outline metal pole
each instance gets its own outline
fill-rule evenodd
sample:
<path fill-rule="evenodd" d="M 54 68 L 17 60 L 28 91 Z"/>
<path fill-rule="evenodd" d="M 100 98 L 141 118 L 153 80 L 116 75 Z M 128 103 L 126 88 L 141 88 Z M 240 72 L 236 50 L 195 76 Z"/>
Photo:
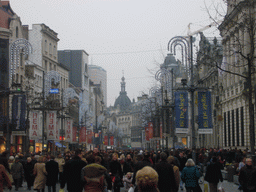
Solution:
<path fill-rule="evenodd" d="M 64 98 L 63 100 L 64 94 L 63 93 L 64 91 L 62 87 L 62 108 L 61 123 L 61 127 L 62 141 L 61 142 L 62 146 L 61 151 L 62 149 L 62 153 L 64 153 L 64 131 L 63 126 L 64 122 L 63 121 L 64 117 L 63 112 L 64 112 L 63 107 Z"/>
<path fill-rule="evenodd" d="M 196 150 L 195 141 L 195 132 L 194 115 L 194 93 L 195 89 L 194 88 L 193 65 L 193 47 L 192 43 L 193 37 L 191 36 L 189 36 L 190 40 L 190 62 L 191 74 L 191 78 L 190 82 L 191 82 L 190 88 L 191 96 L 191 117 L 192 133 L 192 157 L 196 164 L 196 159 L 195 148 Z"/>
<path fill-rule="evenodd" d="M 45 73 L 43 70 L 43 81 L 42 96 L 43 94 L 42 108 L 43 108 L 42 111 L 43 115 L 42 113 L 43 118 L 42 127 L 42 153 L 44 156 L 44 133 L 45 119 L 45 108 L 44 110 L 45 106 L 45 92 L 44 94 L 45 88 Z"/>
<path fill-rule="evenodd" d="M 173 79 L 173 69 L 171 70 L 172 76 L 172 105 L 171 103 L 172 107 L 172 129 L 173 143 L 173 149 L 175 150 L 176 135 L 175 134 L 175 128 L 174 125 L 175 127 L 174 118 L 174 111 L 175 113 L 174 108 L 174 95 L 173 88 L 174 84 Z"/>

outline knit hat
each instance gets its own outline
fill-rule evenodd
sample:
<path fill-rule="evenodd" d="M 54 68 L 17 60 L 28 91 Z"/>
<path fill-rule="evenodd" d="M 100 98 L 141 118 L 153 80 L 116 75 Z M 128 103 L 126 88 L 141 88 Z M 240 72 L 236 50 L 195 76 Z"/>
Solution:
<path fill-rule="evenodd" d="M 94 178 L 102 176 L 107 170 L 106 168 L 98 164 L 94 163 L 90 164 L 86 166 L 83 169 L 84 173 L 84 177 L 85 176 L 89 178 Z"/>

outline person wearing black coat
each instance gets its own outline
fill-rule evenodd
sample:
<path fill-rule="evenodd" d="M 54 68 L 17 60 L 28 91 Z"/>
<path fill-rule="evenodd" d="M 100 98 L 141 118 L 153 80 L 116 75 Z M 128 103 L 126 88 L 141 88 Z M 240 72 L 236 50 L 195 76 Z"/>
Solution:
<path fill-rule="evenodd" d="M 63 189 L 64 188 L 66 183 L 67 183 L 67 188 L 68 192 L 82 192 L 83 190 L 84 184 L 85 184 L 83 180 L 82 182 L 81 175 L 81 170 L 88 164 L 84 161 L 80 159 L 82 158 L 81 150 L 76 150 L 75 153 L 75 155 L 73 159 L 68 161 L 64 166 L 63 175 L 63 179 L 61 182 L 61 189 Z"/>
<path fill-rule="evenodd" d="M 158 174 L 159 177 L 158 182 L 158 188 L 160 191 L 161 192 L 177 192 L 179 186 L 176 185 L 174 173 L 173 168 L 173 166 L 167 162 L 167 154 L 164 152 L 163 151 L 160 155 L 160 161 L 159 163 L 155 165 L 155 169 Z"/>
<path fill-rule="evenodd" d="M 210 190 L 210 192 L 217 192 L 217 188 L 219 181 L 223 182 L 223 179 L 220 167 L 217 163 L 217 157 L 213 156 L 212 159 L 212 163 L 208 165 L 205 176 L 205 181 L 209 182 Z"/>
<path fill-rule="evenodd" d="M 34 163 L 33 165 L 31 157 L 28 157 L 27 160 L 27 162 L 25 162 L 24 167 L 24 173 L 25 179 L 27 183 L 27 189 L 30 190 L 31 190 L 31 185 L 32 187 L 35 179 L 35 176 L 33 175 Z"/>
<path fill-rule="evenodd" d="M 134 170 L 134 163 L 133 162 L 130 154 L 128 154 L 126 158 L 126 160 L 123 167 L 123 172 L 125 176 L 128 172 L 133 172 Z"/>
<path fill-rule="evenodd" d="M 48 192 L 51 192 L 51 188 L 53 192 L 56 192 L 56 184 L 58 180 L 59 166 L 57 162 L 53 160 L 56 158 L 53 156 L 51 156 L 50 159 L 50 161 L 46 162 L 45 167 L 48 174 L 47 175 L 46 185 L 48 186 Z"/>
<path fill-rule="evenodd" d="M 120 188 L 122 181 L 123 177 L 123 173 L 121 168 L 121 164 L 118 161 L 118 154 L 116 153 L 115 152 L 112 156 L 112 160 L 109 165 L 109 174 L 114 181 L 113 184 L 114 182 L 114 192 L 120 192 Z M 114 178 L 116 179 L 113 179 Z"/>
<path fill-rule="evenodd" d="M 152 163 L 148 160 L 147 155 L 148 154 L 146 154 L 145 158 L 143 154 L 139 154 L 137 157 L 138 161 L 134 166 L 134 172 L 132 182 L 133 186 L 135 184 L 137 171 L 138 171 L 143 168 L 143 167 L 148 166 L 152 167 Z"/>

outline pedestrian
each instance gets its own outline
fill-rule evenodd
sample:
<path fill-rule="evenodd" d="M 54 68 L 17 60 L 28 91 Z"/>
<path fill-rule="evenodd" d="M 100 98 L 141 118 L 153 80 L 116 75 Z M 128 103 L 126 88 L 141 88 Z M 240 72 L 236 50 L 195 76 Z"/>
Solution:
<path fill-rule="evenodd" d="M 152 163 L 151 165 L 150 161 L 148 161 L 146 157 L 145 159 L 143 154 L 138 154 L 137 157 L 137 161 L 138 161 L 134 166 L 134 171 L 132 183 L 134 186 L 135 184 L 137 171 L 141 169 L 146 166 L 148 166 L 152 167 Z"/>
<path fill-rule="evenodd" d="M 12 184 L 7 174 L 5 167 L 1 164 L 0 165 L 0 192 L 3 192 L 3 188 L 4 184 L 7 185 L 7 186 L 10 191 L 12 188 Z"/>
<path fill-rule="evenodd" d="M 68 192 L 82 192 L 84 185 L 85 184 L 81 177 L 81 171 L 87 164 L 86 162 L 81 159 L 82 158 L 82 154 L 80 149 L 77 149 L 75 152 L 74 158 L 66 162 L 66 163 L 64 166 L 63 175 L 63 179 L 61 182 L 61 188 L 62 190 L 65 186 L 66 183 Z"/>
<path fill-rule="evenodd" d="M 130 172 L 128 172 L 124 178 L 123 182 L 124 181 L 125 188 L 125 192 L 129 192 L 128 191 L 132 185 L 132 173 Z"/>
<path fill-rule="evenodd" d="M 111 177 L 113 184 L 114 192 L 120 192 L 120 187 L 124 187 L 122 185 L 123 173 L 121 167 L 121 165 L 118 160 L 118 154 L 116 153 L 115 152 L 112 156 L 112 160 L 109 165 L 109 174 Z"/>
<path fill-rule="evenodd" d="M 57 156 L 57 158 L 55 158 L 55 160 L 58 164 L 59 168 L 59 175 L 58 180 L 60 184 L 63 176 L 63 166 L 65 165 L 65 161 L 64 158 L 63 158 L 61 153 L 60 152 Z"/>
<path fill-rule="evenodd" d="M 190 158 L 191 159 L 188 159 L 185 165 L 185 166 L 182 171 L 181 176 L 182 181 L 185 183 L 186 191 L 189 192 L 201 192 L 202 190 L 200 186 L 199 187 L 198 179 L 200 178 L 200 174 L 198 169 L 195 165 L 194 161 Z"/>
<path fill-rule="evenodd" d="M 178 190 L 180 182 L 180 172 L 178 166 L 175 165 L 175 158 L 174 156 L 170 156 L 167 158 L 167 162 L 172 165 L 174 173 L 176 185 L 177 186 L 177 190 Z"/>
<path fill-rule="evenodd" d="M 24 165 L 24 173 L 25 179 L 27 183 L 27 190 L 31 190 L 31 188 L 33 185 L 35 178 L 34 173 L 33 175 L 34 165 L 32 162 L 32 161 L 31 157 L 28 157 L 27 160 Z"/>
<path fill-rule="evenodd" d="M 156 171 L 151 167 L 150 166 L 146 166 L 137 172 L 136 178 L 137 188 L 138 192 L 160 192 L 158 188 L 157 189 L 158 181 L 158 175 Z"/>
<path fill-rule="evenodd" d="M 247 158 L 246 160 L 246 164 L 245 166 L 241 168 L 239 176 L 239 182 L 242 186 L 243 191 L 246 192 L 255 192 L 256 190 L 256 169 L 252 164 L 252 160 L 251 158 Z"/>
<path fill-rule="evenodd" d="M 212 162 L 207 166 L 207 168 L 204 180 L 208 182 L 209 182 L 210 190 L 210 192 L 217 192 L 217 188 L 219 181 L 223 182 L 223 176 L 222 178 L 221 168 L 219 164 L 217 162 L 217 157 L 213 156 L 212 158 Z"/>
<path fill-rule="evenodd" d="M 40 156 L 37 163 L 35 164 L 33 174 L 35 175 L 34 186 L 33 188 L 38 192 L 44 192 L 46 182 L 46 178 L 47 172 L 46 172 L 44 156 Z"/>
<path fill-rule="evenodd" d="M 56 192 L 56 184 L 58 180 L 59 169 L 59 165 L 55 160 L 54 162 L 55 157 L 52 155 L 51 154 L 50 159 L 48 162 L 46 162 L 45 166 L 47 174 L 46 186 L 48 187 L 48 192 Z"/>
<path fill-rule="evenodd" d="M 133 172 L 134 170 L 134 163 L 133 162 L 130 154 L 127 154 L 125 162 L 123 168 L 123 173 L 126 174 L 129 172 Z"/>
<path fill-rule="evenodd" d="M 158 187 L 161 192 L 177 192 L 178 190 L 179 185 L 176 185 L 174 173 L 173 168 L 173 166 L 167 162 L 167 155 L 165 152 L 161 152 L 160 155 L 160 162 L 155 165 L 155 169 L 158 174 L 159 177 L 158 182 Z"/>
<path fill-rule="evenodd" d="M 15 161 L 13 164 L 11 168 L 11 172 L 14 182 L 15 187 L 15 191 L 19 191 L 18 190 L 20 186 L 21 180 L 23 178 L 24 174 L 23 166 L 22 165 L 19 161 L 20 160 L 18 156 L 17 158 L 16 156 Z"/>
<path fill-rule="evenodd" d="M 187 161 L 187 159 L 184 155 L 184 153 L 182 150 L 179 154 L 178 159 L 180 166 L 179 165 L 180 177 L 181 175 L 182 170 L 183 172 L 183 168 L 184 168 Z M 180 183 L 180 188 L 183 192 L 183 184 L 184 184 L 181 178 Z"/>

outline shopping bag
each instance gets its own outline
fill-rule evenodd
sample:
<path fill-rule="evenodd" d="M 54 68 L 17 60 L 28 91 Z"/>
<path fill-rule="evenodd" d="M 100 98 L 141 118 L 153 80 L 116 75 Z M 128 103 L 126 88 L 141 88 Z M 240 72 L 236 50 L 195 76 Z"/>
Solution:
<path fill-rule="evenodd" d="M 208 184 L 206 182 L 204 185 L 204 192 L 208 192 Z"/>
<path fill-rule="evenodd" d="M 222 182 L 218 188 L 218 192 L 225 192 L 224 187 L 223 189 Z"/>
<path fill-rule="evenodd" d="M 134 192 L 134 188 L 132 187 L 130 187 L 128 191 L 129 192 Z"/>
<path fill-rule="evenodd" d="M 59 192 L 64 192 L 64 189 L 59 189 Z"/>

